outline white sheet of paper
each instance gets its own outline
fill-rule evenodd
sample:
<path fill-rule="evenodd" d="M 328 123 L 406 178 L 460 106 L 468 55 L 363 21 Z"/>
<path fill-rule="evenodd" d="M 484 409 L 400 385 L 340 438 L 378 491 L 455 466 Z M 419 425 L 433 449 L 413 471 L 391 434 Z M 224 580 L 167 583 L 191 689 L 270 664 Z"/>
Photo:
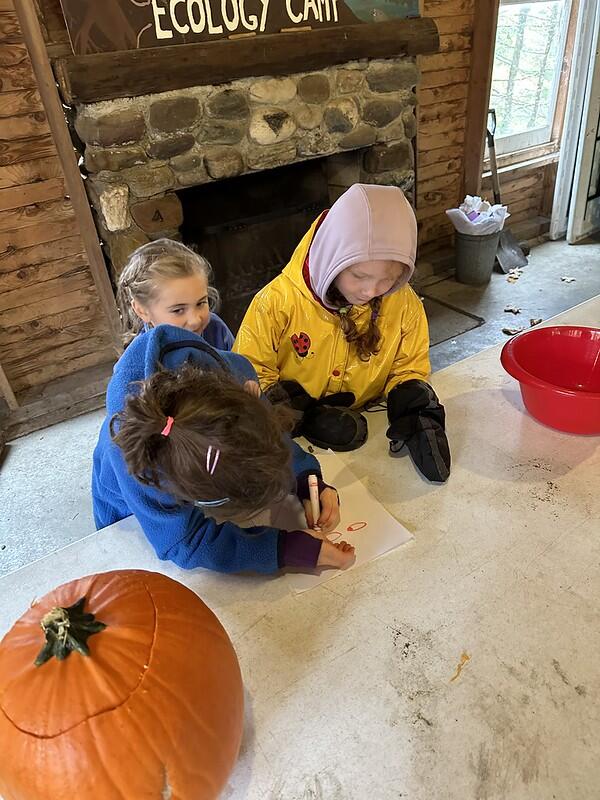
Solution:
<path fill-rule="evenodd" d="M 329 540 L 343 539 L 356 547 L 356 561 L 352 568 L 375 559 L 410 541 L 413 537 L 409 531 L 387 512 L 335 453 L 327 452 L 318 455 L 325 481 L 336 487 L 340 497 L 341 521 L 337 532 L 329 534 Z M 306 519 L 301 505 L 295 497 L 291 496 L 281 503 L 245 522 L 243 526 L 264 524 L 291 530 L 306 528 Z M 294 593 L 304 592 L 339 575 L 343 571 L 336 569 L 324 569 L 319 572 L 307 573 L 289 573 L 284 576 Z"/>

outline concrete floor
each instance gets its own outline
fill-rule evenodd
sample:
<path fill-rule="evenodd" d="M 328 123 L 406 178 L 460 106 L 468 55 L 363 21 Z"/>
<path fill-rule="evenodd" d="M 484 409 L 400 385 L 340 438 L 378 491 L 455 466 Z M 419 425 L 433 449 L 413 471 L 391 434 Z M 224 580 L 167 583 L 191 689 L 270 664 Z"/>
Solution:
<path fill-rule="evenodd" d="M 524 412 L 517 383 L 501 369 L 499 344 L 436 373 L 434 383 L 446 406 L 453 457 L 452 476 L 445 485 L 431 485 L 419 476 L 409 457 L 390 459 L 385 450 L 385 414 L 369 414 L 370 438 L 362 449 L 339 456 L 384 507 L 414 535 L 414 539 L 384 557 L 332 577 L 330 581 L 298 595 L 291 593 L 285 576 L 222 575 L 206 570 L 180 570 L 170 562 L 160 562 L 132 517 L 0 580 L 0 637 L 31 602 L 59 584 L 90 573 L 132 568 L 159 571 L 190 587 L 218 616 L 235 647 L 244 681 L 245 717 L 240 757 L 221 796 L 227 800 L 598 800 L 600 781 L 600 626 L 600 539 L 595 534 L 600 513 L 598 437 L 561 434 L 538 423 Z M 159 716 L 168 687 L 158 678 L 153 649 L 137 688 L 93 727 L 120 726 L 119 748 L 103 748 L 103 765 L 109 773 L 113 761 L 139 758 L 139 707 L 163 741 L 145 762 L 145 786 L 131 785 L 140 772 L 122 778 L 116 794 L 128 799 L 165 796 L 165 775 L 175 787 L 182 759 L 176 744 L 183 734 L 202 742 L 197 710 Z M 157 641 L 163 639 L 171 616 L 162 603 L 148 608 L 137 628 L 156 626 Z M 569 312 L 563 322 L 593 325 L 600 316 L 600 296 Z M 73 778 L 64 769 L 64 797 L 94 797 L 86 772 Z M 203 668 L 186 662 L 192 687 Z M 337 484 L 343 497 L 352 477 L 347 473 Z M 65 751 L 71 742 L 68 731 L 61 738 Z"/>
<path fill-rule="evenodd" d="M 0 575 L 5 574 L 91 533 L 94 529 L 89 488 L 92 453 L 103 416 L 100 410 L 17 440 L 8 447 L 0 473 Z M 564 242 L 549 242 L 532 249 L 529 265 L 516 283 L 509 283 L 504 275 L 494 273 L 491 283 L 484 287 L 467 287 L 449 278 L 430 279 L 418 287 L 429 311 L 432 345 L 431 352 L 432 368 L 436 371 L 507 338 L 501 328 L 528 326 L 530 318 L 546 319 L 600 293 L 600 243 L 589 242 L 571 247 Z M 522 308 L 520 315 L 503 312 L 507 304 Z M 461 312 L 485 319 L 483 325 Z M 561 282 L 562 275 L 575 278 L 575 282 Z"/>

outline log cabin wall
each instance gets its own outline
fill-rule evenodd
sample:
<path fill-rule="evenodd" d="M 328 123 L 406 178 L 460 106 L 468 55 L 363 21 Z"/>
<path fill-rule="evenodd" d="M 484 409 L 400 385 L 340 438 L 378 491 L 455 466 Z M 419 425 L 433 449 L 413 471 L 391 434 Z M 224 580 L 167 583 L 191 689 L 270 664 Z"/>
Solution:
<path fill-rule="evenodd" d="M 421 259 L 426 261 L 453 246 L 453 228 L 444 211 L 455 206 L 462 200 L 463 170 L 465 151 L 465 139 L 475 0 L 422 0 L 421 14 L 434 18 L 440 34 L 440 52 L 433 55 L 421 56 L 418 60 L 421 71 L 421 81 L 418 88 L 417 175 L 416 202 L 419 225 L 419 251 Z"/>
<path fill-rule="evenodd" d="M 0 428 L 8 438 L 103 404 L 102 391 L 117 353 L 114 322 L 108 318 L 100 300 L 80 230 L 80 220 L 65 189 L 65 176 L 12 0 L 0 0 Z"/>
<path fill-rule="evenodd" d="M 473 60 L 475 13 L 491 15 L 492 2 L 484 4 L 475 0 L 422 0 L 421 13 L 434 19 L 440 33 L 440 53 L 433 55 L 419 56 L 418 61 L 422 75 L 417 94 L 418 106 L 416 201 L 419 224 L 419 252 L 422 276 L 443 270 L 452 264 L 453 228 L 444 212 L 448 208 L 458 206 L 465 194 L 465 163 L 469 155 L 466 137 L 469 114 L 480 113 L 477 102 L 470 94 L 471 67 Z M 499 175 L 503 203 L 508 205 L 511 215 L 509 224 L 519 238 L 534 238 L 548 231 L 560 144 L 559 130 L 555 141 L 548 146 L 546 154 L 528 163 L 525 156 L 521 162 L 503 167 L 501 157 Z M 493 201 L 491 180 L 484 164 L 481 186 L 482 195 Z"/>

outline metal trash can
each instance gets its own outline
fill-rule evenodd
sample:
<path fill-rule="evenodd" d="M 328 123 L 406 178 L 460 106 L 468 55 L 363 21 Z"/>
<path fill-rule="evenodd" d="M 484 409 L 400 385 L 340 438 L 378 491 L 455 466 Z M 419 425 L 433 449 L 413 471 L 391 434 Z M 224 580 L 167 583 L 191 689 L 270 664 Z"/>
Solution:
<path fill-rule="evenodd" d="M 491 234 L 481 235 L 471 235 L 455 232 L 455 250 L 456 280 L 464 284 L 477 285 L 483 285 L 490 281 L 493 270 L 500 237 L 500 231 Z"/>

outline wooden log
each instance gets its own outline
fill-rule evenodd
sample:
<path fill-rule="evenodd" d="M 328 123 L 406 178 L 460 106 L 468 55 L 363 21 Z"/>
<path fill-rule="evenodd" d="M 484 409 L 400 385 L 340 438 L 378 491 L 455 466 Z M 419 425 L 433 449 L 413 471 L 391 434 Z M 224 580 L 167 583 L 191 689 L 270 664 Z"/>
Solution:
<path fill-rule="evenodd" d="M 0 118 L 10 117 L 35 112 L 43 111 L 43 106 L 37 90 L 32 89 L 0 93 Z M 0 124 L 3 130 L 3 123 Z"/>
<path fill-rule="evenodd" d="M 36 81 L 30 61 L 26 61 L 18 64 L 4 66 L 0 65 L 0 92 L 30 88 L 36 88 Z"/>
<path fill-rule="evenodd" d="M 22 43 L 17 43 L 15 44 L 7 44 L 0 46 L 0 66 L 14 66 L 29 61 L 29 57 L 26 45 Z"/>
<path fill-rule="evenodd" d="M 26 184 L 43 181 L 48 179 L 59 178 L 63 175 L 59 160 L 56 156 L 39 159 L 35 159 L 0 167 L 0 189 L 11 187 L 18 187 Z"/>
<path fill-rule="evenodd" d="M 19 249 L 10 249 L 0 252 L 0 281 L 4 280 L 1 276 L 10 272 L 23 270 L 25 271 L 42 266 L 47 262 L 61 259 L 85 251 L 79 234 L 65 238 L 60 238 L 54 241 L 46 242 Z"/>
<path fill-rule="evenodd" d="M 11 412 L 6 422 L 5 436 L 10 439 L 15 438 L 103 406 L 107 384 L 112 372 L 113 358 L 106 363 L 82 370 L 75 374 L 54 380 L 42 387 L 36 387 L 23 391 L 20 395 L 22 407 Z"/>
<path fill-rule="evenodd" d="M 44 223 L 51 225 L 66 219 L 71 219 L 75 216 L 71 201 L 62 197 L 57 200 L 51 200 L 17 208 L 9 209 L 0 214 L 0 233 L 35 226 Z"/>
<path fill-rule="evenodd" d="M 449 70 L 468 67 L 470 63 L 471 55 L 470 51 L 466 50 L 461 51 L 433 54 L 420 57 L 419 60 L 421 67 L 421 71 L 424 73 L 442 70 Z"/>
<path fill-rule="evenodd" d="M 56 199 L 63 198 L 65 193 L 63 178 L 55 178 L 50 180 L 27 184 L 23 186 L 0 189 L 0 211 L 17 208 L 28 205 Z"/>
<path fill-rule="evenodd" d="M 471 34 L 473 26 L 473 14 L 466 14 L 457 16 L 443 16 L 436 19 L 436 24 L 440 36 L 455 34 Z"/>
<path fill-rule="evenodd" d="M 98 330 L 102 330 L 101 315 L 97 312 L 96 317 L 92 316 L 81 322 L 75 323 L 59 329 L 46 330 L 45 336 L 37 332 L 33 336 L 16 340 L 2 346 L 3 357 L 8 363 L 14 360 L 24 358 L 28 356 L 39 356 L 45 353 L 49 353 L 54 348 L 66 344 L 84 340 L 98 335 Z"/>
<path fill-rule="evenodd" d="M 93 302 L 96 295 L 92 284 L 85 288 L 68 292 L 64 294 L 3 312 L 3 325 L 12 326 L 25 323 L 42 318 L 49 315 L 67 311 L 88 305 Z"/>
<path fill-rule="evenodd" d="M 49 133 L 49 128 L 45 114 L 42 110 L 32 113 L 24 114 L 3 119 L 0 127 L 2 140 L 12 140 L 23 139 L 42 136 Z"/>
<path fill-rule="evenodd" d="M 453 226 L 446 214 L 441 213 L 420 221 L 418 226 L 419 232 L 419 241 L 424 244 L 437 238 L 449 235 L 454 231 Z"/>
<path fill-rule="evenodd" d="M 427 106 L 435 105 L 450 101 L 466 99 L 468 94 L 468 85 L 465 81 L 453 84 L 424 89 L 419 89 L 417 93 L 418 99 L 418 108 L 422 109 Z"/>
<path fill-rule="evenodd" d="M 55 72 L 66 103 L 82 103 L 197 86 L 224 83 L 237 78 L 308 71 L 365 57 L 382 58 L 403 54 L 412 55 L 437 51 L 440 43 L 435 23 L 430 19 L 419 18 L 391 21 L 380 24 L 364 24 L 289 33 L 230 41 L 225 40 L 209 43 L 183 45 L 58 59 L 55 63 Z M 444 49 L 454 49 L 459 42 L 448 36 Z"/>
<path fill-rule="evenodd" d="M 68 310 L 64 312 L 60 312 L 13 325 L 0 327 L 0 347 L 4 348 L 9 347 L 16 343 L 21 342 L 25 348 L 28 342 L 33 342 L 38 339 L 47 340 L 52 338 L 71 328 L 80 326 L 90 321 L 97 327 L 102 327 L 102 312 L 97 302 L 92 301 Z"/>
<path fill-rule="evenodd" d="M 444 190 L 449 187 L 456 186 L 460 179 L 461 172 L 458 171 L 444 175 L 435 177 L 430 180 L 421 181 L 418 186 L 417 197 L 418 198 L 428 193 L 440 191 Z"/>
<path fill-rule="evenodd" d="M 500 0 L 479 0 L 474 22 L 473 37 L 473 47 L 469 87 L 469 107 L 465 129 L 465 161 L 463 193 L 478 195 L 480 189 L 485 138 L 495 47 L 495 40 Z"/>
<path fill-rule="evenodd" d="M 48 369 L 48 367 L 59 366 L 59 374 L 68 374 L 61 363 L 69 359 L 103 350 L 109 342 L 106 331 L 96 331 L 88 324 L 84 330 L 72 332 L 71 336 L 60 341 L 55 340 L 53 336 L 48 343 L 49 346 L 43 347 L 41 342 L 37 341 L 37 347 L 36 351 L 28 350 L 21 343 L 20 347 L 12 349 L 10 357 L 3 357 L 3 363 L 14 384 L 18 383 L 15 379 L 26 377 L 28 373 Z M 110 353 L 100 356 L 100 363 L 110 357 Z M 28 385 L 39 385 L 39 379 Z"/>
<path fill-rule="evenodd" d="M 472 33 L 466 34 L 458 34 L 440 35 L 439 40 L 439 52 L 442 53 L 457 51 L 467 51 L 471 49 Z"/>
<path fill-rule="evenodd" d="M 476 0 L 424 0 L 422 11 L 423 16 L 432 17 L 436 19 L 448 16 L 468 14 L 475 14 Z"/>
<path fill-rule="evenodd" d="M 38 8 L 38 17 L 40 18 L 42 31 L 47 45 L 68 43 L 69 47 L 69 52 L 73 52 L 70 47 L 68 33 L 60 2 L 60 0 L 36 0 L 36 4 Z"/>
<path fill-rule="evenodd" d="M 51 156 L 56 154 L 56 149 L 51 135 L 44 135 L 31 138 L 11 140 L 0 140 L 0 166 L 10 165 L 21 162 Z"/>
<path fill-rule="evenodd" d="M 445 145 L 449 146 L 460 145 L 464 142 L 465 137 L 465 133 L 464 129 L 459 128 L 446 132 L 435 131 L 430 133 L 418 132 L 418 143 L 419 149 L 423 151 L 439 149 Z"/>
<path fill-rule="evenodd" d="M 418 184 L 417 182 L 418 189 L 427 182 L 440 177 L 450 174 L 462 172 L 463 159 L 462 156 L 457 158 L 447 158 L 440 162 L 423 167 L 418 167 L 417 172 Z"/>
<path fill-rule="evenodd" d="M 418 221 L 442 214 L 447 209 L 455 207 L 463 199 L 459 197 L 460 189 L 460 175 L 459 178 L 454 184 L 443 189 L 423 193 L 417 199 L 417 206 L 416 213 Z"/>
<path fill-rule="evenodd" d="M 448 159 L 461 159 L 464 155 L 464 147 L 460 144 L 455 144 L 447 147 L 442 147 L 435 149 L 419 150 L 417 157 L 417 164 L 419 172 L 423 168 L 433 165 L 444 165 Z"/>
<path fill-rule="evenodd" d="M 138 226 L 146 233 L 157 233 L 161 231 L 178 229 L 183 221 L 183 211 L 181 202 L 175 193 L 170 193 L 163 197 L 154 198 L 136 203 L 130 207 L 131 215 Z"/>
<path fill-rule="evenodd" d="M 464 115 L 448 117 L 420 120 L 419 125 L 419 141 L 421 141 L 421 137 L 425 137 L 428 135 L 435 135 L 442 134 L 453 131 L 462 131 L 464 139 L 464 132 L 465 122 Z"/>
<path fill-rule="evenodd" d="M 33 225 L 5 232 L 0 232 L 0 259 L 6 251 L 10 252 L 42 243 L 49 242 L 79 234 L 78 220 L 74 217 L 50 224 L 44 223 L 37 225 Z"/>
<path fill-rule="evenodd" d="M 536 171 L 520 175 L 515 177 L 511 180 L 500 180 L 500 189 L 503 202 L 511 198 L 516 197 L 520 199 L 529 194 L 541 195 L 543 189 L 544 173 L 537 170 Z M 482 189 L 489 192 L 492 191 L 492 183 L 491 178 L 487 178 L 482 181 Z"/>
<path fill-rule="evenodd" d="M 422 79 L 420 84 L 419 91 L 437 87 L 444 87 L 468 83 L 469 77 L 469 69 L 465 68 L 457 68 L 459 69 L 438 70 L 422 74 Z"/>
<path fill-rule="evenodd" d="M 453 241 L 454 235 L 451 231 L 437 236 L 433 239 L 420 245 L 420 259 L 430 261 L 434 258 L 446 253 L 449 259 L 453 259 Z"/>
<path fill-rule="evenodd" d="M 79 353 L 76 345 L 71 346 L 66 345 L 56 349 L 53 354 L 53 361 L 46 365 L 40 364 L 36 358 L 25 361 L 20 365 L 11 365 L 11 370 L 14 375 L 11 379 L 17 393 L 32 387 L 45 384 L 52 380 L 73 374 L 83 369 L 101 364 L 109 361 L 114 352 L 106 343 L 103 347 L 97 339 L 90 342 L 95 348 L 92 352 Z"/>
<path fill-rule="evenodd" d="M 92 284 L 91 277 L 84 258 L 73 259 L 80 262 L 59 277 L 50 279 L 36 285 L 28 286 L 10 291 L 4 291 L 0 296 L 0 309 L 3 315 L 22 309 L 27 313 L 25 308 L 39 302 L 46 302 L 70 292 L 74 292 L 88 287 Z"/>
<path fill-rule="evenodd" d="M 422 106 L 418 109 L 419 123 L 419 127 L 435 122 L 439 123 L 439 127 L 443 130 L 447 129 L 446 121 L 452 119 L 461 118 L 464 125 L 464 117 L 467 107 L 467 101 L 464 97 L 463 99 L 446 102 L 439 102 L 434 105 L 426 106 Z"/>
<path fill-rule="evenodd" d="M 9 409 L 14 410 L 19 408 L 19 404 L 17 400 L 11 384 L 1 364 L 0 365 L 0 389 L 8 405 Z"/>
<path fill-rule="evenodd" d="M 4 12 L 0 10 L 0 46 L 12 43 L 18 43 L 22 41 L 22 36 L 16 15 L 14 12 Z"/>
<path fill-rule="evenodd" d="M 66 291 L 73 291 L 82 286 L 87 286 L 90 282 L 85 254 L 77 254 L 66 259 L 41 265 L 38 274 L 40 279 L 34 283 L 20 279 L 20 285 L 15 285 L 24 271 L 19 271 L 4 275 L 2 280 L 3 290 L 0 296 L 0 311 L 14 308 L 51 297 Z"/>
<path fill-rule="evenodd" d="M 116 352 L 120 352 L 122 348 L 120 321 L 109 277 L 80 171 L 69 131 L 66 124 L 62 105 L 57 89 L 54 75 L 49 62 L 33 0 L 15 0 L 15 8 L 35 73 L 38 87 L 64 172 L 65 184 L 77 217 L 78 231 L 82 237 L 96 294 L 103 309 L 107 325 Z"/>
<path fill-rule="evenodd" d="M 14 11 L 14 7 L 13 0 L 0 0 L 0 12 Z"/>

